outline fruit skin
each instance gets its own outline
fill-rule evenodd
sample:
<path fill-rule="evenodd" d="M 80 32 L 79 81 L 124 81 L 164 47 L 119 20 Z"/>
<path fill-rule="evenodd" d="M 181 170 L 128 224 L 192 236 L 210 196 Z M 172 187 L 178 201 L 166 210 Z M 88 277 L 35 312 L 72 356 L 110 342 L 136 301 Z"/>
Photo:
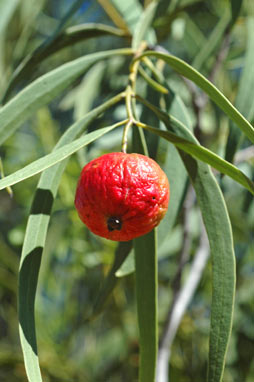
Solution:
<path fill-rule="evenodd" d="M 93 160 L 84 166 L 78 182 L 75 199 L 75 205 L 81 219 L 93 233 L 108 239 L 116 241 L 127 241 L 147 233 L 157 226 L 167 211 L 169 199 L 169 184 L 166 175 L 155 161 L 143 155 L 134 153 L 130 154 L 119 152 L 116 152 L 103 155 Z"/>

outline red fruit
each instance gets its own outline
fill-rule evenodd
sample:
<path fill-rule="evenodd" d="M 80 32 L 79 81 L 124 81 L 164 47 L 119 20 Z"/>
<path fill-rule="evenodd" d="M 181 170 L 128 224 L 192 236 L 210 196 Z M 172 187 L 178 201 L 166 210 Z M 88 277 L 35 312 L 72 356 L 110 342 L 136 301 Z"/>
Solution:
<path fill-rule="evenodd" d="M 137 154 L 128 154 L 119 152 L 104 155 L 91 161 L 83 169 L 77 187 L 75 201 L 75 205 L 81 219 L 93 233 L 111 240 L 120 241 L 127 241 L 147 233 L 157 226 L 166 213 L 169 199 L 169 184 L 166 175 L 155 161 L 143 155 Z"/>

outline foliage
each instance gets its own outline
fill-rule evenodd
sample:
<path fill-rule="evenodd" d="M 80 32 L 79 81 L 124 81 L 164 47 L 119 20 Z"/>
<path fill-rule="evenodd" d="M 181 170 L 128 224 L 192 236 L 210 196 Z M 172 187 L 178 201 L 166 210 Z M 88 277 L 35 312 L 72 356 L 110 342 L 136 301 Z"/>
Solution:
<path fill-rule="evenodd" d="M 111 0 L 83 1 L 12 0 L 0 3 L 0 84 L 2 103 L 0 111 L 1 173 L 0 244 L 1 322 L 0 376 L 3 381 L 118 381 L 162 382 L 171 381 L 254 381 L 252 360 L 253 348 L 253 268 L 250 257 L 254 252 L 253 229 L 254 225 L 253 184 L 254 103 L 252 93 L 254 77 L 253 64 L 254 9 L 251 1 L 162 0 L 128 1 Z M 76 184 L 82 166 L 94 157 L 120 149 L 130 152 L 141 152 L 154 158 L 169 176 L 171 198 L 168 213 L 158 228 L 133 242 L 117 243 L 94 236 L 79 220 L 73 203 Z"/>

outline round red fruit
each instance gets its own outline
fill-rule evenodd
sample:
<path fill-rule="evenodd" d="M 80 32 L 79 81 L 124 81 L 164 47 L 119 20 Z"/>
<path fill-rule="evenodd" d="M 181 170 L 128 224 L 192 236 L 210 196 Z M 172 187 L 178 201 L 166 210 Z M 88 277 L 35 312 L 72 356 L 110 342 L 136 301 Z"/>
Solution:
<path fill-rule="evenodd" d="M 147 233 L 157 226 L 167 211 L 169 199 L 169 184 L 166 175 L 157 163 L 150 158 L 140 154 L 128 154 L 120 152 L 106 154 L 89 162 L 83 169 L 81 173 L 76 192 L 75 203 L 76 208 L 81 219 L 92 232 L 102 237 L 116 241 L 127 241 Z"/>

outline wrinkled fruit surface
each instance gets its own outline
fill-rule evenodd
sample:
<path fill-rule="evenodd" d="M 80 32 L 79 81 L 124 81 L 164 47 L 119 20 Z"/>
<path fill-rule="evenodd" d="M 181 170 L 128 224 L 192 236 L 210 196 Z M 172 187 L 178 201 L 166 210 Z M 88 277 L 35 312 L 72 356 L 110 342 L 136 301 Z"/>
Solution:
<path fill-rule="evenodd" d="M 169 184 L 166 175 L 155 161 L 143 155 L 137 154 L 127 154 L 120 152 L 114 153 L 106 154 L 89 162 L 83 169 L 77 187 L 75 201 L 76 208 L 81 219 L 93 233 L 108 239 L 118 241 L 127 241 L 147 233 L 160 223 L 167 210 L 169 198 Z"/>

